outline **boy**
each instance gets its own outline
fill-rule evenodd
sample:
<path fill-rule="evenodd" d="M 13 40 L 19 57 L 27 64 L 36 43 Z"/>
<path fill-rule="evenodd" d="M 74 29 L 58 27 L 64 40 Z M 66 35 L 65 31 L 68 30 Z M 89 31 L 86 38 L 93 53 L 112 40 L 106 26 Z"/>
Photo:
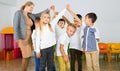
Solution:
<path fill-rule="evenodd" d="M 68 50 L 68 46 L 70 39 L 71 35 L 72 37 L 76 30 L 76 28 L 73 24 L 69 24 L 67 27 L 66 31 L 63 35 L 59 37 L 57 44 L 57 46 L 56 51 L 59 64 L 60 68 L 60 71 L 69 71 L 70 70 L 70 66 L 69 59 L 67 51 Z"/>
<path fill-rule="evenodd" d="M 60 18 L 55 27 L 56 40 L 57 43 L 58 38 L 63 34 L 66 32 L 65 20 L 61 18 Z M 57 60 L 56 51 L 56 44 L 55 47 L 55 52 L 54 57 L 55 65 L 57 70 L 55 71 L 59 71 L 59 65 Z"/>
<path fill-rule="evenodd" d="M 81 38 L 82 26 L 83 28 L 82 20 L 82 16 L 80 14 L 76 14 L 71 10 L 69 5 L 67 5 L 66 8 L 70 14 L 74 17 L 74 21 L 73 19 L 74 23 L 74 24 L 76 27 L 77 28 L 76 31 L 72 37 L 71 36 L 70 43 L 70 61 L 71 71 L 75 71 L 75 66 L 76 68 L 75 64 L 76 66 L 75 62 L 77 62 L 77 66 L 78 70 L 77 68 L 78 71 L 82 71 L 82 47 L 81 42 L 82 42 Z M 70 22 L 64 17 L 67 21 L 68 25 Z"/>
<path fill-rule="evenodd" d="M 34 53 L 35 63 L 35 71 L 39 71 L 40 63 L 40 57 L 37 57 L 36 52 L 36 32 L 37 30 L 36 29 L 38 29 L 39 25 L 40 18 L 36 18 L 35 20 L 35 30 L 33 30 L 32 37 L 32 41 L 34 49 Z"/>
<path fill-rule="evenodd" d="M 56 40 L 64 33 L 65 33 L 66 28 L 65 27 L 65 20 L 61 18 L 61 20 L 60 18 L 55 27 Z"/>
<path fill-rule="evenodd" d="M 95 20 L 96 22 L 97 17 L 95 13 L 88 13 L 85 17 L 86 28 L 85 26 L 84 31 L 84 35 L 83 46 L 82 44 L 83 48 L 83 49 L 85 53 L 86 59 L 87 71 L 100 71 L 99 64 L 99 52 L 98 43 L 97 43 L 99 40 L 99 33 L 98 29 L 94 26 Z"/>

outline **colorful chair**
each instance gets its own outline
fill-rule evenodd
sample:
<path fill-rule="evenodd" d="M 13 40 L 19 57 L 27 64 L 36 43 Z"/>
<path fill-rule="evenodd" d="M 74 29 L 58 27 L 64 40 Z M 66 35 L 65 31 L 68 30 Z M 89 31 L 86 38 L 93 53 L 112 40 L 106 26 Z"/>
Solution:
<path fill-rule="evenodd" d="M 2 47 L 5 52 L 5 55 L 4 56 L 6 60 L 13 59 L 13 58 L 17 58 L 18 56 L 17 54 L 19 54 L 20 56 L 20 52 L 17 52 L 19 51 L 18 48 L 19 49 L 17 45 L 14 40 L 14 36 L 13 38 L 14 33 L 12 32 L 14 32 L 13 27 L 7 27 L 3 29 L 1 33 L 2 39 Z M 8 58 L 12 56 L 15 56 L 11 58 Z M 16 55 L 17 57 L 15 57 Z M 17 51 L 16 50 L 17 48 Z"/>
<path fill-rule="evenodd" d="M 99 43 L 98 46 L 99 46 L 100 54 L 104 54 L 105 58 L 104 56 L 105 60 L 107 60 L 109 63 L 110 58 L 109 57 L 108 44 L 104 43 Z M 107 57 L 106 58 L 106 56 L 107 56 Z"/>
<path fill-rule="evenodd" d="M 118 61 L 120 52 L 120 44 L 116 43 L 117 44 L 111 44 L 109 48 L 110 58 L 110 62 L 111 60 L 112 56 L 111 58 L 112 54 L 115 54 L 116 63 Z"/>

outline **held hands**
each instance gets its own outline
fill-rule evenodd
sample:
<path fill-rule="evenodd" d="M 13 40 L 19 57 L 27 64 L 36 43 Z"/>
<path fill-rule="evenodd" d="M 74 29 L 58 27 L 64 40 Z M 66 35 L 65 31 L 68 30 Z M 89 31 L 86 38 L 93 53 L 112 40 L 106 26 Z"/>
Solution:
<path fill-rule="evenodd" d="M 52 4 L 49 8 L 49 10 L 51 10 L 55 11 L 55 6 L 53 5 Z"/>
<path fill-rule="evenodd" d="M 69 12 L 70 8 L 70 5 L 68 4 L 67 3 L 66 8 Z"/>
<path fill-rule="evenodd" d="M 52 5 L 47 9 L 55 11 L 55 7 L 56 6 Z M 66 8 L 68 11 L 71 10 L 70 7 L 69 3 L 68 5 L 67 3 Z"/>

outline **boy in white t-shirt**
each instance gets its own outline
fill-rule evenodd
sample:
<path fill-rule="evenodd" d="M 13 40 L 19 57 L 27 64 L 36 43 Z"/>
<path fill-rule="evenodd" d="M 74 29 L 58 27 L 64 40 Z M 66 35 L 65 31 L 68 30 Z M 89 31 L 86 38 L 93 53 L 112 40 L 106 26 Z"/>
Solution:
<path fill-rule="evenodd" d="M 65 33 L 66 28 L 65 25 L 65 20 L 61 18 L 60 18 L 55 27 L 56 40 L 64 33 Z"/>
<path fill-rule="evenodd" d="M 59 37 L 57 44 L 56 52 L 57 54 L 56 53 L 59 64 L 60 68 L 59 66 L 60 70 L 61 71 L 69 71 L 70 70 L 70 66 L 69 59 L 67 51 L 68 49 L 68 45 L 70 41 L 70 37 L 73 36 L 74 32 L 75 34 L 76 28 L 73 24 L 69 24 L 67 27 L 66 31 L 63 35 Z"/>
<path fill-rule="evenodd" d="M 40 18 L 36 18 L 35 21 L 35 29 L 33 30 L 32 37 L 32 41 L 34 49 L 34 53 L 35 65 L 35 71 L 39 71 L 40 63 L 40 57 L 37 57 L 36 54 L 36 34 L 38 33 L 36 33 L 39 26 L 39 24 Z"/>
<path fill-rule="evenodd" d="M 76 70 L 81 71 L 82 71 L 82 44 L 81 46 L 82 40 L 81 41 L 82 33 L 82 25 L 83 27 L 82 20 L 82 16 L 80 14 L 76 14 L 71 10 L 69 5 L 67 5 L 66 8 L 70 14 L 74 17 L 74 24 L 76 27 L 77 28 L 75 34 L 71 37 L 70 42 L 70 59 L 71 71 L 75 71 L 75 66 L 76 68 L 75 64 L 76 66 L 75 62 L 77 62 L 77 65 L 78 69 Z M 70 23 L 67 19 L 68 25 Z"/>
<path fill-rule="evenodd" d="M 61 18 L 60 18 L 57 23 L 55 27 L 55 29 L 56 41 L 57 43 L 58 38 L 66 32 L 65 20 Z M 56 44 L 54 48 L 55 49 L 54 58 L 56 70 L 59 71 L 59 65 L 57 60 L 56 51 Z"/>

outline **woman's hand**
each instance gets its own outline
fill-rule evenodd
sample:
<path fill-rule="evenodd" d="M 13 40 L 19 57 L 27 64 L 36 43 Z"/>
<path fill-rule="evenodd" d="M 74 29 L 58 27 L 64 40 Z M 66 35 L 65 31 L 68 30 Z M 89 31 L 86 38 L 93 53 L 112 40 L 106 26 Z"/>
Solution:
<path fill-rule="evenodd" d="M 49 10 L 51 10 L 55 11 L 55 6 L 53 5 L 52 4 L 49 8 Z"/>

